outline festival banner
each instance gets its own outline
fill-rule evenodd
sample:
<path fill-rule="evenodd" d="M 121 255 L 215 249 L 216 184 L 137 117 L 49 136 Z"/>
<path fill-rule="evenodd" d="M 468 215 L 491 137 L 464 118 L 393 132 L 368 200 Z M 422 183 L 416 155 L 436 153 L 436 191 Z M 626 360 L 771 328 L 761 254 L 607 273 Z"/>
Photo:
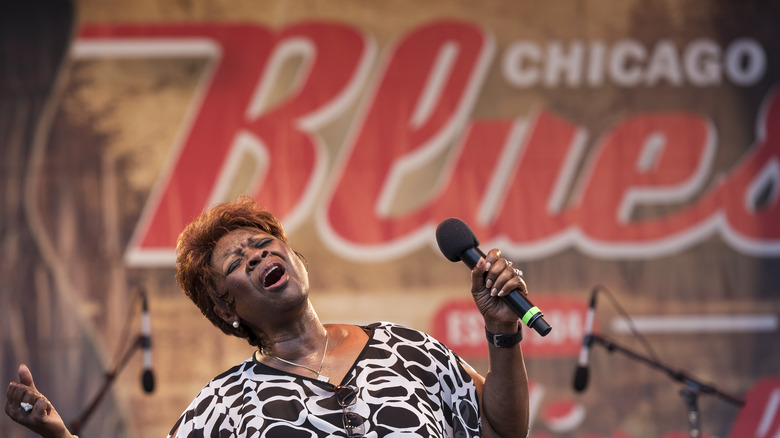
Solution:
<path fill-rule="evenodd" d="M 533 300 L 554 328 L 545 338 L 526 328 L 522 345 L 531 382 L 532 437 L 689 437 L 689 412 L 695 405 L 704 437 L 774 437 L 780 433 L 780 225 L 780 6 L 775 2 L 612 2 L 605 0 L 449 2 L 282 1 L 102 2 L 83 0 L 69 4 L 16 6 L 3 16 L 2 170 L 2 376 L 14 380 L 19 362 L 29 364 L 38 385 L 68 422 L 79 421 L 109 375 L 117 378 L 83 426 L 82 436 L 163 437 L 207 380 L 253 354 L 246 341 L 225 337 L 175 286 L 175 238 L 190 220 L 209 206 L 247 194 L 282 219 L 293 247 L 308 259 L 312 301 L 323 321 L 364 324 L 390 320 L 431 333 L 484 374 L 488 372 L 484 326 L 469 294 L 469 269 L 442 256 L 434 236 L 438 223 L 457 216 L 471 226 L 483 251 L 497 247 L 522 270 Z M 143 300 L 149 307 L 155 387 L 151 392 L 138 381 L 147 368 L 137 346 Z M 596 340 L 588 345 L 588 384 L 575 390 L 573 381 L 591 318 Z M 27 437 L 27 431 L 2 417 L 3 436 Z"/>

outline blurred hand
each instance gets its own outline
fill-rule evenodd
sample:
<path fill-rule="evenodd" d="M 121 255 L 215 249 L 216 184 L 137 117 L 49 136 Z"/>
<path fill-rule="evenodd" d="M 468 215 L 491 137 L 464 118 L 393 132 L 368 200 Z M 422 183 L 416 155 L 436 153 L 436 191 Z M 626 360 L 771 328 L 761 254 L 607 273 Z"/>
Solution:
<path fill-rule="evenodd" d="M 8 387 L 5 408 L 6 414 L 13 420 L 45 438 L 51 438 L 72 437 L 62 419 L 47 398 L 36 389 L 31 373 L 25 364 L 19 366 L 19 382 L 11 382 Z M 33 407 L 27 411 L 21 403 L 25 403 Z"/>

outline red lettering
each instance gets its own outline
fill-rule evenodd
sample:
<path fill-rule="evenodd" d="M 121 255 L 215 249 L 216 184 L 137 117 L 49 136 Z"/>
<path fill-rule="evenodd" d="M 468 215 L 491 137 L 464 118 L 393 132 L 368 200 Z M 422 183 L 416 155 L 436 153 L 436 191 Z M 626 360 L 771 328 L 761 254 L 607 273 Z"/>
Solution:
<path fill-rule="evenodd" d="M 542 309 L 546 320 L 556 328 L 543 338 L 530 328 L 524 331 L 523 350 L 526 357 L 570 357 L 577 354 L 582 342 L 586 304 L 578 300 L 559 297 L 548 299 L 542 298 L 534 298 L 534 303 Z M 434 315 L 431 334 L 446 344 L 462 357 L 487 357 L 487 345 L 484 335 L 484 320 L 470 298 L 446 302 Z"/>
<path fill-rule="evenodd" d="M 204 57 L 211 62 L 192 104 L 194 111 L 145 207 L 128 251 L 128 260 L 137 263 L 171 263 L 176 237 L 184 224 L 210 204 L 242 192 L 254 196 L 283 219 L 289 230 L 305 219 L 318 194 L 331 190 L 316 221 L 326 242 L 345 256 L 361 259 L 395 257 L 432 241 L 433 227 L 445 217 L 456 216 L 468 222 L 486 246 L 492 240 L 518 258 L 542 257 L 572 245 L 599 257 L 656 257 L 683 249 L 718 232 L 737 250 L 756 255 L 780 255 L 780 229 L 774 226 L 780 218 L 780 97 L 771 93 L 757 123 L 757 143 L 736 166 L 706 193 L 717 138 L 708 120 L 692 114 L 640 114 L 619 124 L 593 151 L 577 186 L 574 181 L 586 139 L 582 128 L 542 110 L 523 121 L 504 120 L 467 122 L 493 53 L 491 39 L 474 25 L 442 20 L 411 31 L 389 54 L 365 108 L 359 111 L 331 189 L 323 189 L 328 159 L 316 131 L 343 112 L 360 90 L 373 54 L 368 40 L 356 30 L 336 23 L 300 23 L 276 33 L 253 25 L 116 25 L 83 27 L 75 56 L 135 56 Z M 417 178 L 422 170 L 435 169 L 429 184 L 409 197 L 403 182 Z M 287 88 L 279 87 L 279 77 L 293 68 L 296 78 Z M 253 167 L 248 179 L 244 173 L 235 179 L 239 163 Z M 101 43 L 111 49 L 98 54 Z"/>
<path fill-rule="evenodd" d="M 221 201 L 228 192 L 235 169 L 246 153 L 256 158 L 259 170 L 250 185 L 240 192 L 253 195 L 284 220 L 303 208 L 302 201 L 313 199 L 313 191 L 324 178 L 324 152 L 312 130 L 337 114 L 349 98 L 355 96 L 357 73 L 365 71 L 365 38 L 351 28 L 334 24 L 305 23 L 290 27 L 276 36 L 258 26 L 240 25 L 205 26 L 191 25 L 86 27 L 81 34 L 82 41 L 115 41 L 118 45 L 134 43 L 139 56 L 148 55 L 167 43 L 185 47 L 189 44 L 203 44 L 214 47 L 211 72 L 195 118 L 171 167 L 156 188 L 145 210 L 128 257 L 136 262 L 172 260 L 176 237 L 187 222 L 211 203 Z M 278 80 L 279 69 L 287 57 L 301 57 L 305 66 L 293 90 L 275 106 L 270 106 L 271 99 L 266 91 Z"/>
<path fill-rule="evenodd" d="M 205 208 L 216 183 L 220 165 L 225 159 L 232 140 L 243 121 L 242 117 L 260 73 L 263 69 L 273 44 L 273 38 L 270 32 L 256 26 L 234 25 L 219 27 L 212 25 L 135 25 L 119 26 L 113 25 L 109 27 L 89 26 L 83 29 L 80 38 L 85 41 L 93 40 L 112 41 L 118 44 L 135 42 L 143 47 L 139 51 L 142 56 L 144 46 L 153 51 L 155 42 L 158 46 L 174 40 L 182 44 L 197 41 L 213 46 L 215 50 L 210 59 L 212 73 L 206 78 L 205 93 L 199 106 L 189 132 L 185 133 L 185 140 L 175 155 L 172 166 L 159 180 L 144 211 L 129 251 L 129 258 L 137 257 L 141 261 L 146 258 L 172 260 L 176 237 L 186 223 Z M 244 47 L 254 47 L 255 56 L 245 56 Z M 136 247 L 142 249 L 138 255 L 133 252 Z"/>
<path fill-rule="evenodd" d="M 574 431 L 580 426 L 585 418 L 585 410 L 583 405 L 578 401 L 571 399 L 556 399 L 547 403 L 542 415 L 543 422 L 546 427 L 557 434 L 561 434 Z"/>
<path fill-rule="evenodd" d="M 267 147 L 270 165 L 267 176 L 248 192 L 283 220 L 289 230 L 293 221 L 291 215 L 297 207 L 296 223 L 301 221 L 306 208 L 312 203 L 325 175 L 325 149 L 314 130 L 342 113 L 344 104 L 355 97 L 368 63 L 363 60 L 365 45 L 363 36 L 349 28 L 333 24 L 311 23 L 288 28 L 278 36 L 277 49 L 298 45 L 311 46 L 303 82 L 287 99 L 275 108 L 257 110 L 258 115 L 251 114 L 245 128 Z M 232 175 L 235 169 L 228 169 Z"/>
<path fill-rule="evenodd" d="M 404 38 L 390 55 L 387 66 L 380 76 L 377 88 L 350 148 L 343 171 L 338 176 L 338 180 L 326 211 L 329 243 L 337 246 L 354 245 L 347 251 L 359 252 L 370 245 L 389 244 L 404 245 L 398 241 L 425 229 L 431 220 L 429 205 L 401 213 L 395 212 L 393 206 L 400 184 L 406 176 L 432 160 L 440 157 L 448 144 L 456 139 L 474 102 L 490 53 L 490 45 L 482 31 L 474 26 L 455 22 L 438 22 L 417 29 Z M 381 253 L 388 255 L 386 246 Z"/>
<path fill-rule="evenodd" d="M 746 437 L 766 438 L 779 436 L 780 432 L 780 377 L 774 376 L 758 381 L 748 392 L 745 405 L 739 412 L 730 435 L 735 438 Z"/>
<path fill-rule="evenodd" d="M 504 180 L 505 198 L 494 222 L 492 236 L 501 233 L 514 242 L 522 242 L 523 252 L 526 256 L 548 252 L 555 248 L 550 240 L 558 236 L 570 226 L 571 218 L 564 208 L 566 192 L 570 185 L 574 170 L 584 148 L 585 135 L 583 131 L 572 124 L 545 111 L 541 112 L 529 121 L 529 134 L 522 153 L 522 157 L 515 171 Z"/>
<path fill-rule="evenodd" d="M 621 124 L 602 144 L 595 152 L 583 187 L 584 192 L 577 207 L 576 222 L 588 237 L 604 244 L 623 242 L 643 243 L 652 242 L 686 231 L 712 214 L 715 210 L 688 209 L 679 214 L 658 213 L 659 208 L 686 201 L 699 194 L 711 165 L 715 150 L 713 135 L 706 120 L 698 116 L 682 114 L 639 115 Z M 654 207 L 651 213 L 642 214 L 640 209 L 642 207 Z"/>
<path fill-rule="evenodd" d="M 780 137 L 780 95 L 776 90 L 769 98 L 757 124 L 757 143 L 737 166 L 723 185 L 723 205 L 728 223 L 723 232 L 727 241 L 746 252 L 760 254 L 777 254 L 780 250 L 780 229 L 777 225 L 780 221 Z"/>
<path fill-rule="evenodd" d="M 448 217 L 458 217 L 468 223 L 476 235 L 484 237 L 489 230 L 488 226 L 492 216 L 486 219 L 479 216 L 482 212 L 496 207 L 484 205 L 475 205 L 476 201 L 485 199 L 485 193 L 489 188 L 491 176 L 503 150 L 516 148 L 515 133 L 521 130 L 517 125 L 506 121 L 481 121 L 472 124 L 467 131 L 463 142 L 456 152 L 457 161 L 448 175 L 446 188 L 436 200 L 431 212 L 432 219 L 439 222 Z"/>

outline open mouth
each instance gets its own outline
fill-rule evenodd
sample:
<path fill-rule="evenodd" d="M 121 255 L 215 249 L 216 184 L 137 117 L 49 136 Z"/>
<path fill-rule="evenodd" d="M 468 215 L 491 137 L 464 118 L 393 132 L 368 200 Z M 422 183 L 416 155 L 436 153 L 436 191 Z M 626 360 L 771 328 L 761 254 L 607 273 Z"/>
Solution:
<path fill-rule="evenodd" d="M 274 264 L 267 269 L 263 274 L 262 283 L 264 288 L 271 288 L 280 283 L 284 279 L 286 271 L 284 267 L 278 264 Z"/>

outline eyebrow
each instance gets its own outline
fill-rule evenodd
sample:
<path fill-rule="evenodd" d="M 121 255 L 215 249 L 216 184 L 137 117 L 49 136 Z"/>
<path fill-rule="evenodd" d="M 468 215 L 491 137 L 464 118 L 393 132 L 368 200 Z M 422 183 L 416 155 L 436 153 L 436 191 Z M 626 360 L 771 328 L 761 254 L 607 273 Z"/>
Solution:
<path fill-rule="evenodd" d="M 268 235 L 262 237 L 255 235 L 251 235 L 246 238 L 246 242 L 247 246 L 251 246 L 255 245 L 259 241 L 264 241 L 261 247 L 265 247 L 276 239 L 272 236 Z M 239 244 L 235 244 L 230 246 L 221 254 L 223 258 L 227 258 L 231 255 L 238 254 L 242 251 L 242 246 Z"/>

